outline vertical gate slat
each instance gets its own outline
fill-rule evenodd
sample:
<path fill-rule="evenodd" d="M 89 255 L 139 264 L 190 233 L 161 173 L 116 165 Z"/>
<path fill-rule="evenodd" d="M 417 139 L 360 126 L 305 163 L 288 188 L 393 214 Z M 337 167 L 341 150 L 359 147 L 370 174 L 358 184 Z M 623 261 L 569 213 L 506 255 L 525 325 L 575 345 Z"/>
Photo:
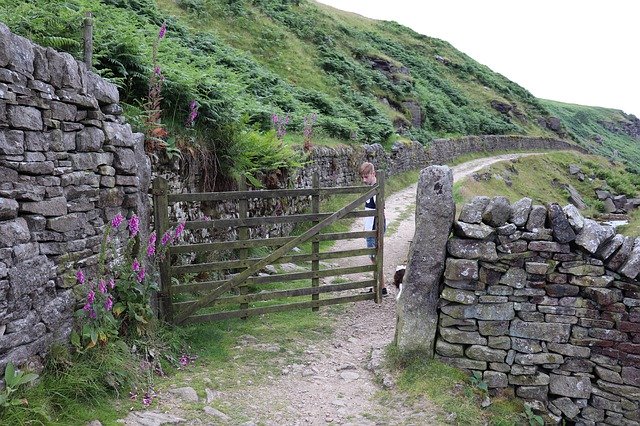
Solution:
<path fill-rule="evenodd" d="M 382 300 L 381 285 L 384 279 L 383 260 L 383 252 L 385 224 L 385 219 L 384 210 L 385 206 L 384 193 L 384 172 L 378 171 L 376 174 L 376 181 L 378 185 L 378 192 L 376 196 L 376 220 L 377 224 L 376 233 L 376 270 L 375 274 L 376 284 L 376 303 L 381 303 Z"/>
<path fill-rule="evenodd" d="M 319 179 L 319 175 L 317 171 L 313 175 L 313 188 L 317 190 L 312 196 L 312 213 L 317 215 L 320 211 L 320 198 L 319 191 L 320 186 Z M 315 240 L 312 244 L 312 255 L 314 255 L 314 259 L 312 262 L 312 272 L 316 272 L 319 271 L 319 242 Z M 312 287 L 319 287 L 319 278 L 312 278 Z M 312 294 L 312 300 L 319 300 L 319 294 Z M 319 306 L 312 307 L 312 311 L 319 311 Z M 320 222 L 318 221 L 313 221 L 313 226 Z"/>
<path fill-rule="evenodd" d="M 157 177 L 153 182 L 154 214 L 154 219 L 156 234 L 156 253 L 160 253 L 163 248 L 161 244 L 162 236 L 169 230 L 168 192 L 168 185 L 166 180 L 161 177 Z M 173 322 L 173 314 L 172 295 L 170 273 L 170 255 L 165 255 L 159 260 L 161 308 L 166 321 Z"/>
<path fill-rule="evenodd" d="M 244 219 L 248 218 L 248 197 L 241 197 L 238 202 L 239 202 L 238 210 L 240 219 Z M 249 229 L 245 226 L 240 226 L 238 229 L 238 240 L 244 241 L 249 239 Z M 246 176 L 241 176 L 239 183 L 239 191 L 247 191 Z M 245 260 L 248 258 L 249 251 L 246 247 L 242 249 L 239 249 L 239 260 Z M 248 294 L 248 287 L 246 283 L 239 286 L 240 295 Z M 249 305 L 246 303 L 242 303 L 239 309 L 247 309 Z M 246 316 L 242 318 L 246 318 Z"/>

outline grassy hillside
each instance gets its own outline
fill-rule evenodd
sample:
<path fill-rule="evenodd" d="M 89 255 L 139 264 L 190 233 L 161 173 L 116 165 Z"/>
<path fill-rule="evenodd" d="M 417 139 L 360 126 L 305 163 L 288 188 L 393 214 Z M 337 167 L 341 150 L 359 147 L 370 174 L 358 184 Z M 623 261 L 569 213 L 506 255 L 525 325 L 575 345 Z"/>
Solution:
<path fill-rule="evenodd" d="M 573 152 L 553 152 L 540 156 L 523 157 L 516 160 L 501 162 L 483 170 L 454 185 L 454 196 L 459 207 L 476 195 L 497 196 L 506 196 L 512 203 L 524 197 L 529 197 L 533 199 L 534 204 L 546 204 L 555 202 L 563 206 L 569 204 L 566 185 L 571 185 L 579 192 L 588 207 L 582 213 L 587 217 L 596 217 L 603 212 L 604 203 L 597 198 L 595 190 L 604 189 L 614 194 L 625 195 L 631 199 L 640 196 L 640 175 L 626 171 L 622 164 L 612 162 L 599 156 L 581 154 Z M 640 214 L 634 210 L 630 225 L 617 231 L 637 237 Z M 585 176 L 584 182 L 569 173 L 569 165 L 577 165 Z"/>
<path fill-rule="evenodd" d="M 563 137 L 573 135 L 585 144 L 589 141 L 567 124 L 554 122 L 552 114 L 562 115 L 555 104 L 534 98 L 528 91 L 455 49 L 448 42 L 419 34 L 394 22 L 376 21 L 307 0 L 63 0 L 0 0 L 0 20 L 15 32 L 46 46 L 68 51 L 79 58 L 81 53 L 81 25 L 85 11 L 94 12 L 95 70 L 118 85 L 129 121 L 142 130 L 150 108 L 146 105 L 150 79 L 155 65 L 162 71 L 162 121 L 168 131 L 165 142 L 184 148 L 195 144 L 211 152 L 225 171 L 274 167 L 251 148 L 250 139 L 261 139 L 264 145 L 278 146 L 279 139 L 294 143 L 303 143 L 306 118 L 307 135 L 313 126 L 313 142 L 378 143 L 388 145 L 399 138 L 411 138 L 427 144 L 435 137 L 453 137 L 477 134 L 515 134 Z M 199 115 L 194 128 L 183 129 L 191 100 L 197 101 Z M 277 135 L 269 134 L 274 114 L 288 122 Z M 160 40 L 157 33 L 164 22 L 167 28 L 166 37 Z M 608 134 L 604 134 L 603 144 L 610 152 Z M 621 157 L 636 151 L 617 149 Z"/>
<path fill-rule="evenodd" d="M 567 129 L 571 137 L 593 153 L 624 162 L 628 169 L 640 174 L 640 120 L 635 116 L 625 114 L 619 110 L 562 103 L 545 100 L 541 100 L 542 104 L 555 116 L 560 118 Z"/>

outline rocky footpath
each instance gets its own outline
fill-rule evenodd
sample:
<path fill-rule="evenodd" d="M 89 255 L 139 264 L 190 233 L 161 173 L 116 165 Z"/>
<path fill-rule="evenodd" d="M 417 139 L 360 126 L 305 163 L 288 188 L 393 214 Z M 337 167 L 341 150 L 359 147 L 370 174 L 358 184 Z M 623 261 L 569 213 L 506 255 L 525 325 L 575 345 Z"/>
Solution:
<path fill-rule="evenodd" d="M 447 256 L 441 291 L 436 357 L 458 367 L 481 372 L 483 379 L 492 391 L 512 389 L 552 422 L 569 421 L 584 425 L 640 425 L 640 285 L 636 279 L 640 271 L 640 239 L 616 234 L 613 228 L 583 217 L 573 205 L 533 205 L 531 199 L 524 198 L 512 204 L 504 197 L 477 197 L 463 207 L 458 220 L 453 222 L 454 235 L 447 243 Z"/>

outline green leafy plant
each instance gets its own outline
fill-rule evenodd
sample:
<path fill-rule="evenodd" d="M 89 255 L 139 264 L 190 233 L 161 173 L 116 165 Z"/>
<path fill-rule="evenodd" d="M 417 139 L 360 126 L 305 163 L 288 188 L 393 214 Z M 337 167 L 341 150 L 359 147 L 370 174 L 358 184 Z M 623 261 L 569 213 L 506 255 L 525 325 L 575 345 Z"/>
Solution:
<path fill-rule="evenodd" d="M 524 407 L 524 413 L 521 414 L 523 418 L 527 421 L 530 426 L 543 426 L 544 422 L 543 418 L 539 415 L 535 414 L 530 406 L 526 405 Z"/>
<path fill-rule="evenodd" d="M 182 234 L 185 224 L 178 225 L 175 230 L 167 231 L 158 245 L 155 232 L 150 233 L 145 253 L 139 253 L 139 218 L 134 214 L 127 222 L 128 240 L 123 253 L 119 257 L 116 241 L 111 235 L 112 231 L 117 234 L 121 224 L 126 221 L 119 213 L 112 220 L 106 230 L 101 247 L 97 276 L 88 280 L 80 268 L 76 273 L 76 281 L 86 293 L 85 305 L 75 313 L 79 321 L 79 330 L 72 333 L 71 340 L 78 350 L 86 350 L 99 345 L 104 346 L 108 341 L 118 337 L 136 337 L 145 335 L 155 318 L 150 302 L 152 293 L 158 289 L 157 283 L 150 275 L 141 261 L 142 256 L 146 256 L 150 264 L 164 254 L 164 248 Z M 110 256 L 111 263 L 107 263 Z M 160 252 L 156 253 L 158 247 Z"/>
<path fill-rule="evenodd" d="M 470 379 L 471 384 L 478 389 L 485 395 L 488 391 L 488 386 L 487 382 L 483 380 L 482 375 L 482 373 L 478 371 L 473 371 L 471 376 Z"/>
<path fill-rule="evenodd" d="M 0 392 L 0 407 L 3 407 L 19 405 L 27 405 L 28 403 L 26 399 L 15 399 L 14 394 L 19 388 L 35 381 L 40 375 L 33 373 L 26 373 L 20 370 L 16 369 L 12 362 L 9 362 L 6 366 L 4 376 L 5 384 L 5 388 L 3 392 Z"/>

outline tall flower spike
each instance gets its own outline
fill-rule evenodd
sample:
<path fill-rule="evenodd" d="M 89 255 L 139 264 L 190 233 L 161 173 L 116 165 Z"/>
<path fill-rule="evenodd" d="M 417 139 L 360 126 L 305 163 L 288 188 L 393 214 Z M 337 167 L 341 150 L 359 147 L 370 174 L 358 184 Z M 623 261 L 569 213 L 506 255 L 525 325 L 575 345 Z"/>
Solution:
<path fill-rule="evenodd" d="M 114 216 L 111 222 L 111 225 L 113 229 L 117 229 L 120 225 L 124 219 L 122 215 L 120 214 L 116 214 L 118 215 Z"/>
<path fill-rule="evenodd" d="M 78 283 L 80 284 L 84 284 L 85 280 L 85 277 L 83 272 L 81 269 L 78 269 L 77 273 L 76 271 L 76 278 Z"/>
<path fill-rule="evenodd" d="M 139 220 L 138 216 L 134 214 L 129 220 L 129 224 L 128 225 L 131 237 L 135 237 L 138 233 L 139 229 Z"/>
<path fill-rule="evenodd" d="M 163 23 L 160 28 L 158 35 L 158 39 L 160 39 L 164 38 L 167 29 L 166 22 L 163 22 Z"/>

